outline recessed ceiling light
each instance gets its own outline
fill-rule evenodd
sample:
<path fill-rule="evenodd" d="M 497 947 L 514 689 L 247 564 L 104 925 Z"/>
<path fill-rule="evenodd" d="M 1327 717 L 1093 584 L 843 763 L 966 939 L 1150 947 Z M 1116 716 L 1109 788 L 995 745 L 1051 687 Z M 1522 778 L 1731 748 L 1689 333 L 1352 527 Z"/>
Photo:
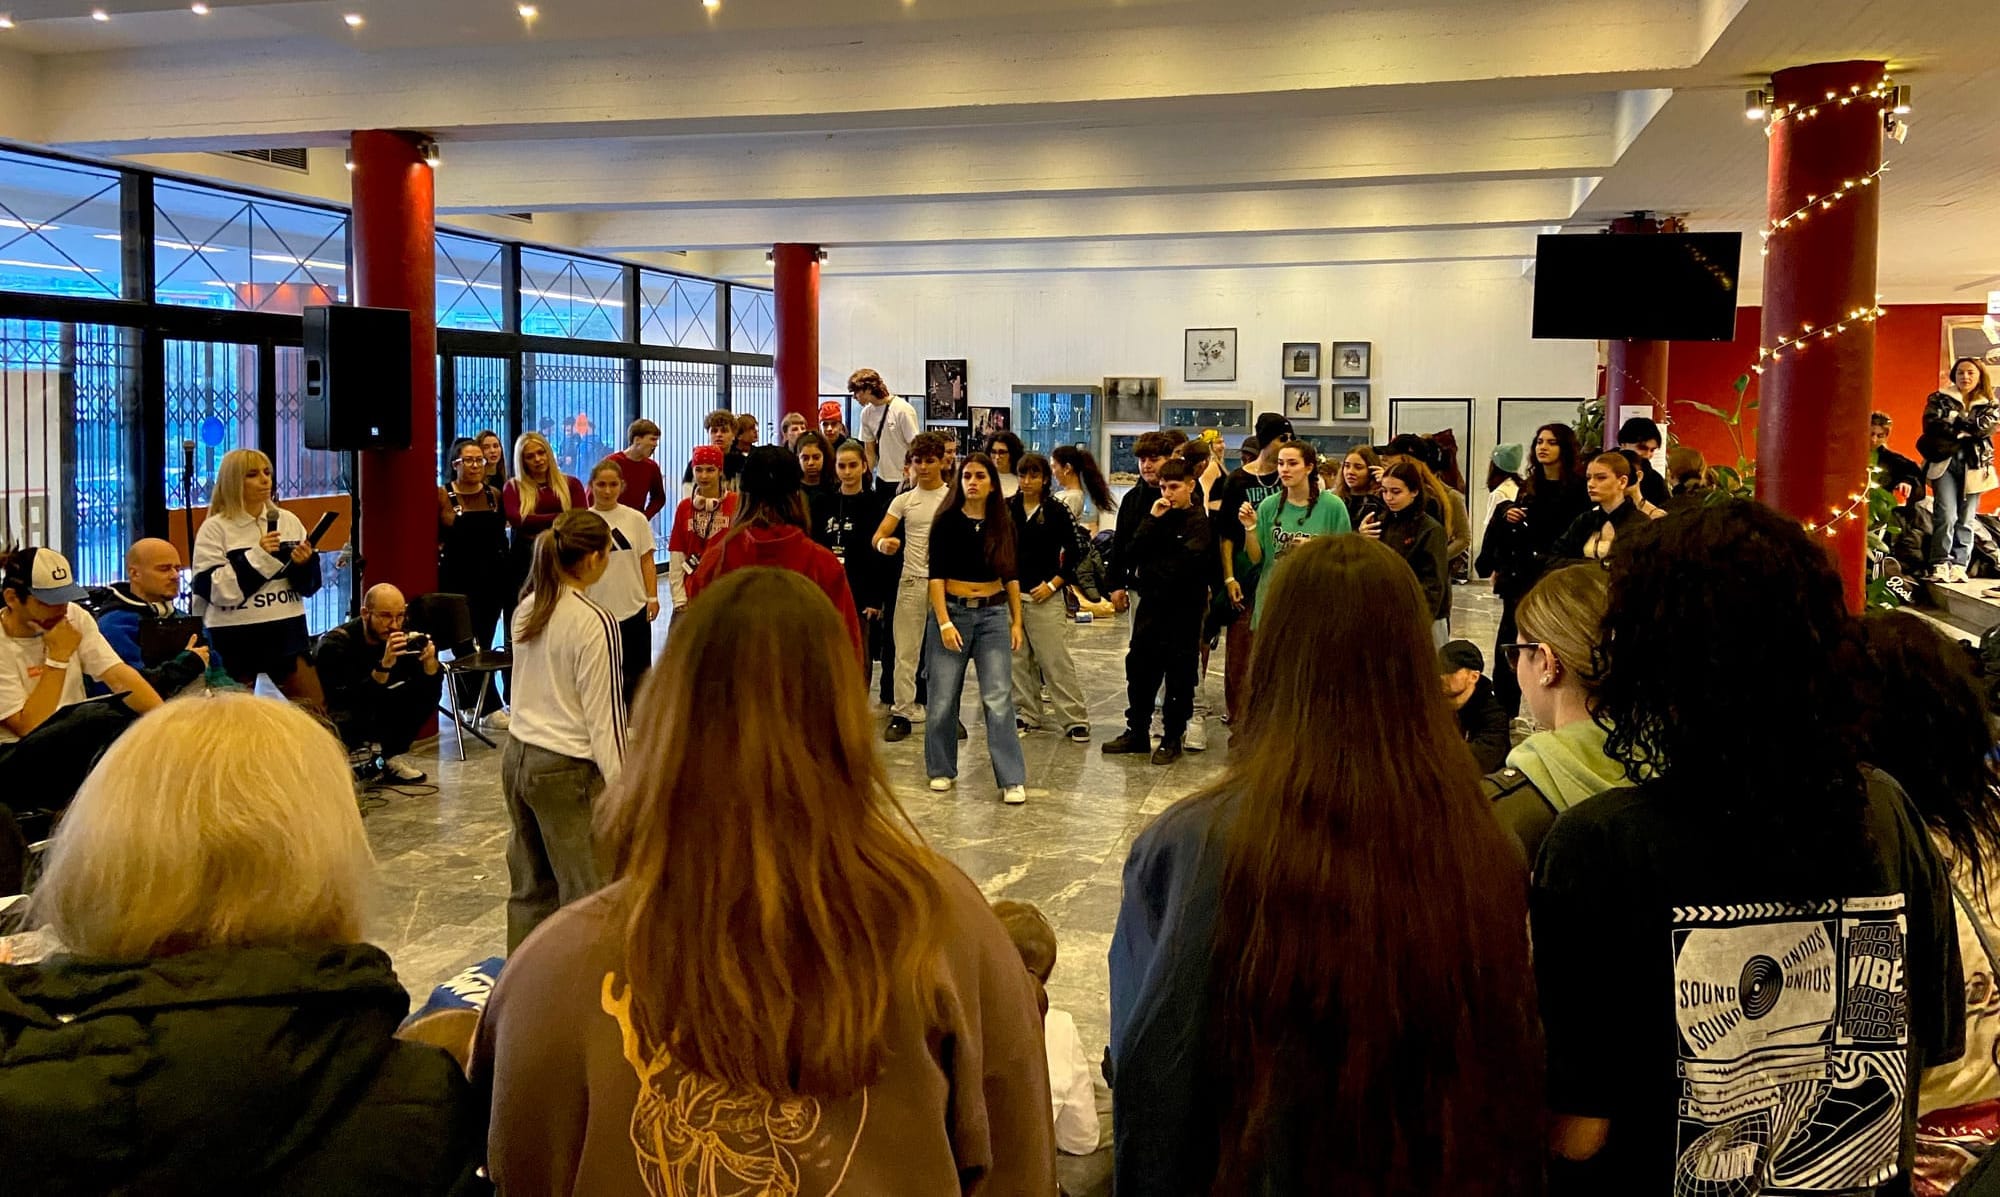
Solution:
<path fill-rule="evenodd" d="M 0 14 L 0 30 L 9 30 L 15 28 L 15 23 L 11 15 Z"/>
<path fill-rule="evenodd" d="M 721 4 L 721 0 L 702 0 L 702 4 L 704 8 L 712 11 L 720 8 Z"/>
<path fill-rule="evenodd" d="M 91 15 L 92 19 L 97 22 L 108 22 L 111 18 L 109 13 L 105 10 L 101 8 L 92 9 Z"/>
<path fill-rule="evenodd" d="M 354 13 L 350 12 L 343 16 L 343 20 L 348 27 L 357 29 L 361 27 L 365 24 L 365 18 L 359 13 Z"/>
<path fill-rule="evenodd" d="M 210 15 L 211 10 L 210 6 L 200 0 L 196 0 L 191 6 L 191 10 L 195 15 L 202 16 Z"/>
<path fill-rule="evenodd" d="M 517 12 L 522 19 L 530 21 L 534 20 L 539 14 L 538 8 L 532 4 L 520 4 L 517 8 Z"/>

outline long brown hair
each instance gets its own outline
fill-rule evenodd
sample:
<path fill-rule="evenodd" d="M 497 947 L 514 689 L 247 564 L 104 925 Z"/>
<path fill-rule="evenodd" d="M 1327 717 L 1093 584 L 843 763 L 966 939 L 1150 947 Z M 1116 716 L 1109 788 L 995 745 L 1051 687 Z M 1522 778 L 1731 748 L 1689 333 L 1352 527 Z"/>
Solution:
<path fill-rule="evenodd" d="M 857 665 L 832 604 L 809 580 L 792 571 L 752 566 L 719 579 L 679 617 L 662 662 L 648 673 L 635 706 L 635 752 L 600 810 L 599 837 L 614 857 L 614 897 L 621 912 L 634 1019 L 649 1051 L 666 1050 L 689 1069 L 739 1088 L 826 1098 L 849 1095 L 877 1077 L 892 1009 L 929 1000 L 928 976 L 941 934 L 939 865 L 897 803 L 874 747 L 872 723 Z"/>
<path fill-rule="evenodd" d="M 989 482 L 982 535 L 985 561 L 1002 577 L 1014 572 L 1016 565 L 1015 535 L 1008 503 L 1000 488 L 1000 474 L 990 458 L 984 452 L 973 452 L 962 461 L 940 513 L 962 509 L 965 501 L 963 486 L 964 471 L 967 467 L 978 466 L 984 470 Z"/>
<path fill-rule="evenodd" d="M 567 510 L 557 517 L 550 528 L 536 537 L 533 563 L 522 598 L 532 596 L 532 602 L 519 638 L 525 643 L 541 636 L 552 617 L 566 578 L 575 576 L 582 563 L 594 554 L 608 551 L 611 543 L 609 524 L 596 511 L 586 508 Z"/>
<path fill-rule="evenodd" d="M 1343 500 L 1362 495 L 1375 493 L 1380 487 L 1371 471 L 1380 466 L 1380 459 L 1371 446 L 1363 444 L 1350 448 L 1341 458 L 1335 469 L 1336 482 L 1333 488 L 1335 495 Z M 1347 457 L 1359 456 L 1370 471 L 1365 489 L 1357 492 L 1348 487 L 1345 478 L 1344 466 Z"/>
<path fill-rule="evenodd" d="M 1954 361 L 1950 371 L 1950 382 L 1956 387 L 1956 375 L 1960 365 L 1970 362 L 1978 367 L 1980 381 L 1972 392 L 1963 396 L 1964 400 L 1968 405 L 1976 400 L 1995 401 L 1995 394 L 1991 376 L 1980 359 L 1969 357 L 1961 357 Z"/>
<path fill-rule="evenodd" d="M 1480 774 L 1437 682 L 1429 608 L 1413 574 L 1393 551 L 1365 537 L 1321 537 L 1295 548 L 1272 581 L 1254 648 L 1246 720 L 1219 791 L 1241 796 L 1229 827 L 1215 938 L 1209 1037 L 1221 1086 L 1214 1193 L 1252 1192 L 1267 1155 L 1281 1142 L 1302 1153 L 1295 1170 L 1327 1193 L 1493 1195 L 1534 1192 L 1540 1176 L 1542 1051 L 1527 933 L 1526 877 L 1481 792 Z"/>

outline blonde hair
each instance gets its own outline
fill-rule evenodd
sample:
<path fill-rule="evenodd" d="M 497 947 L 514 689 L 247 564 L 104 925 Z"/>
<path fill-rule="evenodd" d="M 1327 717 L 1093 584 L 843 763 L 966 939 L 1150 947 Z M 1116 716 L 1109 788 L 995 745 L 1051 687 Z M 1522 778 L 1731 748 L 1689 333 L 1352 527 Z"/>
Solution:
<path fill-rule="evenodd" d="M 932 1016 L 933 970 L 943 934 L 943 864 L 925 847 L 894 797 L 879 756 L 857 661 L 831 602 L 804 575 L 754 566 L 724 575 L 679 617 L 662 661 L 646 675 L 634 709 L 636 753 L 598 806 L 598 837 L 613 855 L 634 1021 L 648 1054 L 664 1051 L 696 1073 L 736 1088 L 821 1097 L 848 1096 L 874 1080 L 889 1057 L 888 1038 L 895 1015 Z M 733 719 L 705 719 L 713 711 L 735 711 Z"/>
<path fill-rule="evenodd" d="M 547 484 L 557 497 L 562 512 L 571 510 L 571 499 L 565 475 L 561 471 L 551 444 L 544 435 L 538 432 L 526 432 L 517 439 L 514 449 L 514 479 L 519 497 L 520 509 L 524 515 L 537 511 L 541 486 L 529 477 L 524 462 L 525 449 L 532 443 L 538 444 L 548 453 Z"/>
<path fill-rule="evenodd" d="M 1517 627 L 1522 638 L 1532 640 L 1551 650 L 1565 669 L 1588 689 L 1595 684 L 1593 657 L 1601 636 L 1600 627 L 1608 607 L 1608 575 L 1604 569 L 1592 563 L 1566 566 L 1549 572 L 1521 599 L 1516 612 Z"/>
<path fill-rule="evenodd" d="M 374 863 L 355 804 L 345 750 L 319 723 L 289 703 L 239 693 L 180 698 L 141 718 L 113 744 L 87 778 L 59 827 L 46 872 L 32 899 L 33 915 L 79 956 L 129 960 L 216 946 L 240 947 L 308 941 L 360 942 L 372 890 Z"/>
<path fill-rule="evenodd" d="M 249 512 L 244 503 L 243 494 L 245 476 L 253 465 L 272 470 L 275 491 L 275 475 L 272 460 L 258 449 L 241 448 L 227 452 L 219 464 L 212 489 L 209 513 L 211 517 L 229 518 L 244 515 L 261 516 L 265 512 Z"/>

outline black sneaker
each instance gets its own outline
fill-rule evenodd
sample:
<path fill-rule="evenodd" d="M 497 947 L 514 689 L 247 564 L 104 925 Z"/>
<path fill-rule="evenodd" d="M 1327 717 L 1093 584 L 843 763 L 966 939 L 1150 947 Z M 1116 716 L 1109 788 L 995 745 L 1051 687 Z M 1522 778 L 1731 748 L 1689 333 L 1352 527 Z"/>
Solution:
<path fill-rule="evenodd" d="M 1147 736 L 1133 733 L 1129 731 L 1101 745 L 1101 752 L 1106 755 L 1131 754 L 1146 754 L 1152 751 L 1150 740 Z"/>
<path fill-rule="evenodd" d="M 1163 766 L 1172 764 L 1182 756 L 1182 743 L 1176 739 L 1163 739 L 1151 755 L 1151 764 Z"/>
<path fill-rule="evenodd" d="M 1091 739 L 1091 733 L 1088 725 L 1078 724 L 1067 729 L 1066 734 L 1067 738 L 1074 743 L 1085 744 L 1089 743 Z"/>
<path fill-rule="evenodd" d="M 912 728 L 911 722 L 906 718 L 898 716 L 890 716 L 883 738 L 885 742 L 898 742 L 904 740 L 910 735 Z"/>

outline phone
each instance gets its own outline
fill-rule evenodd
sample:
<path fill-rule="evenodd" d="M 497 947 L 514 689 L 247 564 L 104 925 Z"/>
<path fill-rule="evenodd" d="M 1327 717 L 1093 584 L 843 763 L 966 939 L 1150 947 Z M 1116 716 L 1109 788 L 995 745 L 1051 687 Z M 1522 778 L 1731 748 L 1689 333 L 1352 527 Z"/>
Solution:
<path fill-rule="evenodd" d="M 311 531 L 306 538 L 306 542 L 317 548 L 319 542 L 337 520 L 336 512 L 328 511 L 322 514 Z"/>

